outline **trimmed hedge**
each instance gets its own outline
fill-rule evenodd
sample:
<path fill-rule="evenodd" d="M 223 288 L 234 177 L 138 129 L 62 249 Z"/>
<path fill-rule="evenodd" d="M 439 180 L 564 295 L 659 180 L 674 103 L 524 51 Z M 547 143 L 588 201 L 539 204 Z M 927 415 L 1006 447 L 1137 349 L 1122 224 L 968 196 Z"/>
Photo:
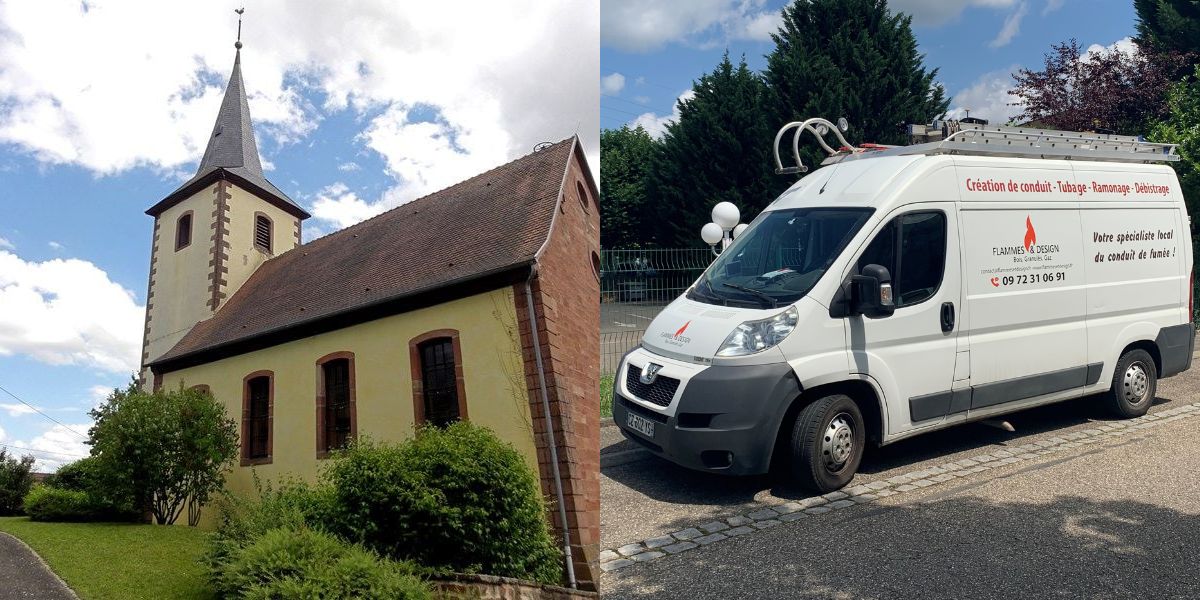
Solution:
<path fill-rule="evenodd" d="M 103 511 L 86 491 L 70 490 L 44 485 L 35 485 L 24 498 L 24 510 L 33 521 L 91 521 L 100 518 Z"/>
<path fill-rule="evenodd" d="M 356 443 L 337 456 L 325 473 L 337 509 L 336 532 L 385 556 L 414 561 L 430 569 L 489 574 L 558 584 L 562 578 L 562 562 L 547 527 L 545 507 L 536 477 L 521 455 L 489 430 L 460 421 L 445 428 L 430 427 L 419 430 L 415 438 L 396 445 L 376 445 L 364 440 Z"/>
<path fill-rule="evenodd" d="M 417 576 L 411 566 L 397 562 L 385 560 L 358 546 L 343 541 L 329 534 L 305 528 L 281 528 L 267 531 L 252 543 L 233 552 L 216 575 L 214 582 L 218 592 L 225 598 L 261 599 L 294 598 L 316 599 L 367 598 L 384 600 L 399 599 L 423 599 L 432 597 L 429 586 Z"/>

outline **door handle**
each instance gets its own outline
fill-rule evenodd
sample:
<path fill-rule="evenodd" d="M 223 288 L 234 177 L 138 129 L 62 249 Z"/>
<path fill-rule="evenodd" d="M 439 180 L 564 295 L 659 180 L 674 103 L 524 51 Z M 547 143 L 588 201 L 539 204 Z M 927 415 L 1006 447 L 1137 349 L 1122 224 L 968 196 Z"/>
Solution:
<path fill-rule="evenodd" d="M 953 302 L 944 302 L 941 307 L 941 327 L 943 332 L 948 332 L 953 330 L 955 322 L 955 314 Z"/>

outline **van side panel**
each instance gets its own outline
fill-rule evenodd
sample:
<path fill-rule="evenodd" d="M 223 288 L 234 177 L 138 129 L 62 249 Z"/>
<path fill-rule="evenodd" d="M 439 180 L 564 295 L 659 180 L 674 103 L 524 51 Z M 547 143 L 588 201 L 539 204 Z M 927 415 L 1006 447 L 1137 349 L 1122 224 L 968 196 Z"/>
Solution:
<path fill-rule="evenodd" d="M 1083 386 L 1087 379 L 1084 252 L 1080 234 L 1080 215 L 1075 203 L 1006 204 L 963 202 L 961 211 L 965 243 L 967 309 L 970 321 L 969 337 L 971 386 L 975 388 L 971 409 L 979 409 Z M 1011 170 L 1004 177 L 1019 175 Z"/>
<path fill-rule="evenodd" d="M 1158 340 L 1164 330 L 1169 333 L 1163 343 L 1179 345 L 1171 327 L 1191 322 L 1186 314 L 1190 237 L 1183 227 L 1178 202 L 1178 184 L 1174 172 L 1166 166 L 1087 163 L 1073 165 L 1077 182 L 1084 189 L 1081 214 L 1087 281 L 1088 361 L 1105 363 L 1101 379 L 1087 391 L 1100 391 L 1110 386 L 1120 352 L 1132 343 Z"/>

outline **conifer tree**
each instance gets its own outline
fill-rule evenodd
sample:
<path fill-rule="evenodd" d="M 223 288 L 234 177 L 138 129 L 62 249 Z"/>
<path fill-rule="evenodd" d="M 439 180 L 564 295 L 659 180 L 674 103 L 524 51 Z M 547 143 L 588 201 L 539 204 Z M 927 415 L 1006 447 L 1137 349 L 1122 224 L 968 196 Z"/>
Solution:
<path fill-rule="evenodd" d="M 906 142 L 905 124 L 927 123 L 945 112 L 949 104 L 942 87 L 935 82 L 937 69 L 926 69 L 911 28 L 911 17 L 890 11 L 885 0 L 796 0 L 783 10 L 783 23 L 778 33 L 771 35 L 777 47 L 769 56 L 765 77 L 770 93 L 769 107 L 773 116 L 771 125 L 776 128 L 787 122 L 819 116 L 833 121 L 844 116 L 851 126 L 846 139 L 853 144 L 865 143 L 902 144 Z M 815 143 L 801 144 L 802 158 L 811 171 L 825 156 Z M 786 139 L 789 155 L 791 134 Z"/>
<path fill-rule="evenodd" d="M 775 131 L 769 122 L 770 112 L 764 104 L 766 90 L 761 77 L 749 69 L 744 58 L 735 66 L 726 54 L 713 71 L 702 76 L 693 86 L 694 97 L 679 102 L 680 119 L 668 125 L 650 170 L 647 191 L 655 203 L 656 241 L 661 245 L 679 247 L 703 246 L 699 233 L 702 226 L 710 220 L 711 207 L 722 201 L 732 202 L 740 208 L 747 223 L 794 180 L 774 175 L 770 147 Z"/>

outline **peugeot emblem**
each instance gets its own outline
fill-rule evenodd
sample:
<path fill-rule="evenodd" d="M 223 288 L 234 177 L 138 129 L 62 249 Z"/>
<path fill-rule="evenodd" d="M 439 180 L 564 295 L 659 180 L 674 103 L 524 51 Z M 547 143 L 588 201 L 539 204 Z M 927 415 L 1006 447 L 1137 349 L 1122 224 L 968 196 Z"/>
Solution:
<path fill-rule="evenodd" d="M 643 384 L 650 385 L 654 383 L 657 377 L 658 372 L 662 369 L 662 365 L 653 363 L 649 363 L 642 371 L 639 379 Z"/>

